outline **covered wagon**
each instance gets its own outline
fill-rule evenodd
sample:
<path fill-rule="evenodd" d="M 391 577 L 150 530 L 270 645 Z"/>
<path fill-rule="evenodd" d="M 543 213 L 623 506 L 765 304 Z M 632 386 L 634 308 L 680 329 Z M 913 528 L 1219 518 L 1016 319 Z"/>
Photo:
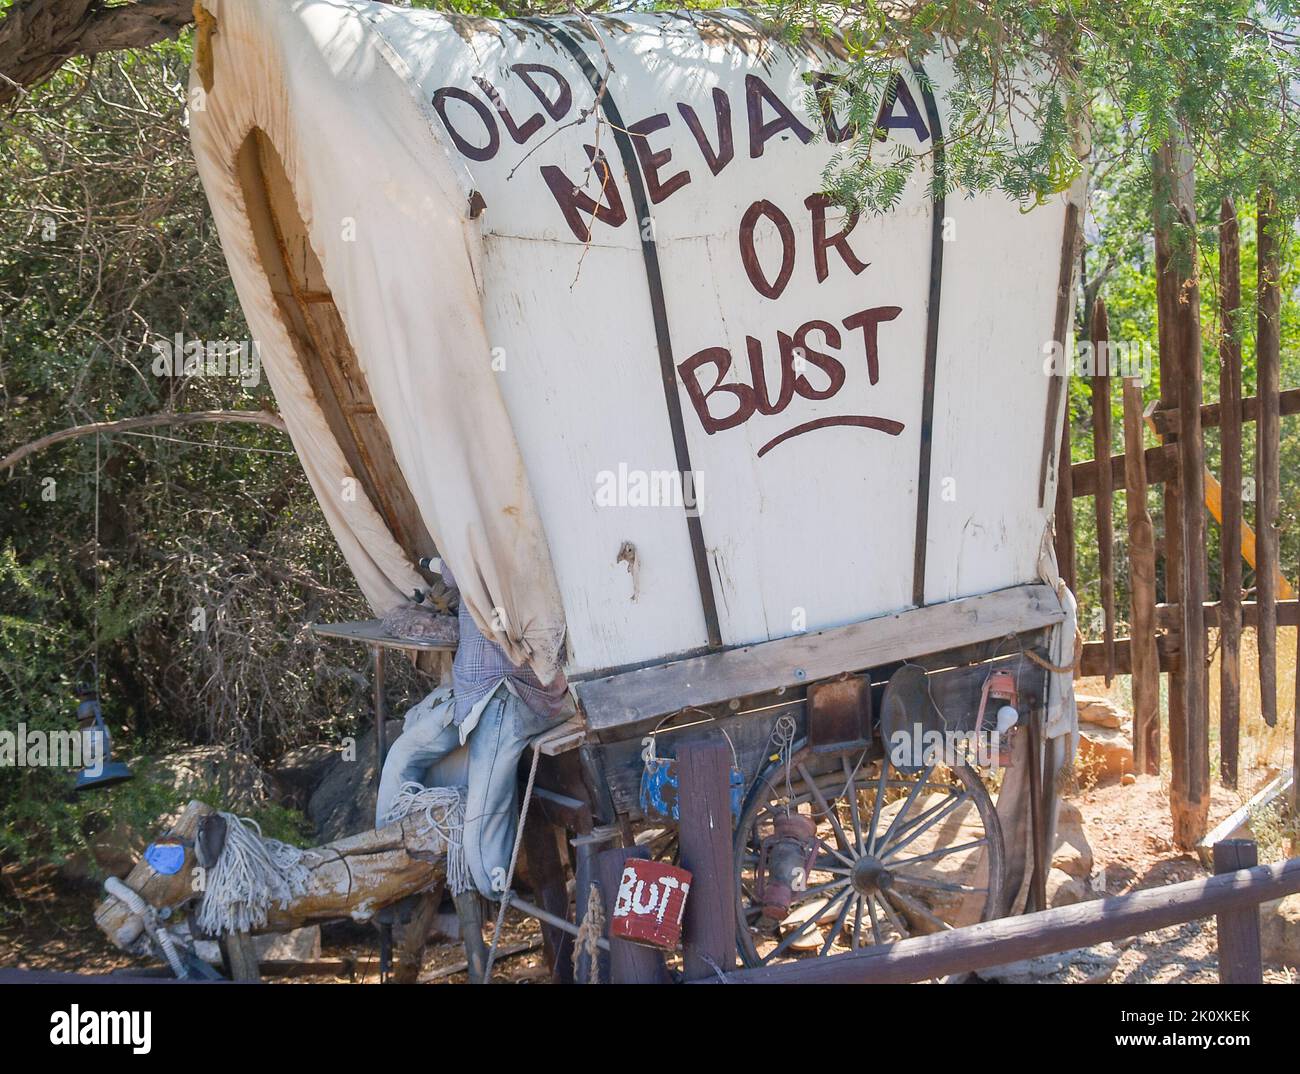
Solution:
<path fill-rule="evenodd" d="M 1010 912 L 1042 877 L 1057 773 L 1070 751 L 1073 600 L 1056 573 L 1050 534 L 1065 391 L 1052 351 L 1069 333 L 1078 187 L 1029 210 L 998 195 L 931 197 L 930 179 L 942 160 L 949 67 L 940 55 L 900 63 L 883 87 L 874 131 L 856 129 L 842 114 L 842 43 L 774 33 L 750 10 L 486 21 L 348 0 L 204 0 L 189 114 L 194 150 L 236 288 L 297 453 L 346 560 L 376 615 L 424 593 L 445 556 L 477 624 L 546 682 L 563 669 L 576 693 L 579 722 L 539 775 L 539 793 L 585 847 L 637 841 L 672 856 L 672 757 L 694 735 L 725 735 L 734 756 L 737 945 L 745 963 L 839 951 Z M 827 165 L 862 139 L 878 154 L 916 153 L 922 164 L 890 213 L 849 215 L 825 194 Z M 911 733 L 989 729 L 1004 709 L 995 760 L 890 750 Z"/>

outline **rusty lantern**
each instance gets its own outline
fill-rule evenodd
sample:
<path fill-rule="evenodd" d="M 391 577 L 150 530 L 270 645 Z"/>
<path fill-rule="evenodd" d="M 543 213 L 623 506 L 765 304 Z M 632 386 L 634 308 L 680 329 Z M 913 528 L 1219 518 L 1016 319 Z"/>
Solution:
<path fill-rule="evenodd" d="M 1019 718 L 1018 705 L 1018 689 L 1015 677 L 1010 671 L 998 670 L 989 674 L 983 686 L 975 728 L 977 735 L 985 726 L 986 716 L 992 708 L 994 715 L 990 720 L 991 751 L 996 749 L 1000 766 L 1008 766 L 1011 762 L 1010 735 Z"/>
<path fill-rule="evenodd" d="M 817 847 L 815 824 L 810 818 L 798 813 L 791 813 L 775 818 L 772 833 L 762 841 L 758 866 L 755 899 L 761 904 L 763 917 L 771 925 L 788 916 L 796 892 L 804 889 L 815 860 Z"/>

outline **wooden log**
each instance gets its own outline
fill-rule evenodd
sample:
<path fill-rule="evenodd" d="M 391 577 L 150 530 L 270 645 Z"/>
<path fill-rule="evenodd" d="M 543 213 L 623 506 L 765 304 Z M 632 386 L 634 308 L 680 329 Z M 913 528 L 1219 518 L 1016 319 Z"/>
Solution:
<path fill-rule="evenodd" d="M 1227 911 L 1250 907 L 1300 891 L 1300 858 L 1284 862 L 1095 900 L 1017 917 L 1005 918 L 825 958 L 806 959 L 782 965 L 739 970 L 727 976 L 726 983 L 838 984 L 907 983 L 937 978 L 1133 936 Z M 703 978 L 699 984 L 713 984 L 717 978 Z"/>
<path fill-rule="evenodd" d="M 1054 523 L 1054 541 L 1059 573 L 1071 592 L 1076 592 L 1076 561 L 1075 532 L 1073 512 L 1073 476 L 1074 468 L 1071 461 L 1071 425 L 1068 398 L 1062 420 L 1062 434 L 1059 452 L 1058 471 L 1059 475 L 1056 492 Z"/>
<path fill-rule="evenodd" d="M 684 969 L 687 980 L 734 969 L 736 957 L 736 901 L 732 846 L 732 824 L 729 783 L 732 754 L 727 742 L 719 737 L 682 743 L 678 753 L 681 865 L 693 874 L 684 920 Z"/>
<path fill-rule="evenodd" d="M 1220 778 L 1225 787 L 1236 788 L 1238 777 L 1240 689 L 1240 651 L 1242 580 L 1242 466 L 1240 306 L 1240 241 L 1237 214 L 1232 200 L 1224 198 L 1221 205 L 1219 237 L 1220 391 L 1222 422 L 1220 429 L 1222 505 L 1221 516 L 1221 609 L 1218 622 L 1220 651 Z"/>
<path fill-rule="evenodd" d="M 1199 349 L 1198 303 L 1189 302 L 1183 287 L 1191 282 L 1187 275 L 1195 266 L 1194 253 L 1179 244 L 1180 231 L 1194 218 L 1191 155 L 1186 145 L 1169 140 L 1153 155 L 1153 203 L 1161 397 L 1161 408 L 1178 408 L 1180 401 L 1179 380 L 1185 363 L 1181 352 Z M 1174 840 L 1181 846 L 1192 847 L 1204 833 L 1205 825 L 1200 815 L 1201 799 L 1192 796 L 1188 704 L 1188 692 L 1196 693 L 1185 667 L 1187 658 L 1184 650 L 1182 667 L 1171 673 L 1168 695 L 1168 733 L 1171 761 L 1170 803 Z M 1185 534 L 1182 482 L 1186 475 L 1180 448 L 1177 478 L 1164 485 L 1164 571 L 1166 600 L 1174 605 L 1183 603 L 1186 567 L 1183 546 Z M 1176 445 L 1181 433 L 1167 438 Z"/>
<path fill-rule="evenodd" d="M 613 919 L 613 912 L 625 863 L 630 858 L 649 860 L 651 852 L 645 847 L 628 847 L 605 850 L 596 856 L 596 871 L 605 906 L 606 936 L 609 940 L 609 982 L 617 984 L 669 984 L 670 978 L 662 956 L 655 950 L 609 935 L 609 924 Z"/>
<path fill-rule="evenodd" d="M 1220 910 L 1217 915 L 1218 957 L 1220 982 L 1224 984 L 1263 984 L 1259 905 L 1255 905 Z M 1257 847 L 1254 841 L 1247 839 L 1230 839 L 1215 844 L 1213 851 L 1214 870 L 1216 874 L 1235 873 L 1240 870 L 1251 869 L 1258 865 Z"/>
<path fill-rule="evenodd" d="M 1131 666 L 1133 702 L 1133 738 L 1135 767 L 1138 772 L 1157 773 L 1160 766 L 1159 657 L 1156 634 L 1156 592 L 1154 527 L 1147 505 L 1148 486 L 1142 461 L 1144 440 L 1142 387 L 1139 380 L 1124 379 L 1123 384 L 1126 508 L 1130 573 Z M 1107 665 L 1114 667 L 1115 653 L 1107 654 Z"/>
<path fill-rule="evenodd" d="M 369 920 L 375 912 L 442 879 L 445 868 L 445 843 L 419 816 L 409 816 L 377 830 L 368 831 L 305 851 L 303 860 L 308 870 L 305 892 L 286 905 L 275 904 L 269 909 L 267 924 L 256 932 L 285 932 L 308 924 L 342 919 Z M 183 869 L 171 876 L 161 876 L 142 861 L 127 876 L 126 883 L 156 909 L 176 908 L 196 894 L 193 848 L 187 848 Z M 108 895 L 95 910 L 95 922 L 118 947 L 127 948 L 139 937 L 143 924 L 120 899 Z M 213 810 L 202 802 L 192 801 L 168 834 L 193 839 L 200 819 Z"/>
<path fill-rule="evenodd" d="M 1113 487 L 1111 468 L 1103 465 L 1097 468 L 1097 489 L 1094 501 L 1099 557 L 1104 650 L 1106 654 L 1105 682 L 1109 687 L 1114 675 L 1115 605 L 1113 510 Z M 1091 387 L 1094 458 L 1103 460 L 1111 457 L 1111 408 L 1109 366 L 1106 356 L 1109 343 L 1108 317 L 1104 300 L 1098 296 L 1091 318 L 1091 333 L 1095 359 L 1095 370 Z"/>
<path fill-rule="evenodd" d="M 1280 237 L 1283 226 L 1272 189 L 1261 185 L 1257 200 L 1257 388 L 1260 414 L 1256 425 L 1255 523 L 1256 537 L 1256 598 L 1260 608 L 1258 639 L 1261 713 L 1267 726 L 1277 726 L 1277 655 L 1275 603 L 1277 598 L 1278 540 L 1280 424 L 1278 406 L 1280 352 L 1281 270 Z"/>

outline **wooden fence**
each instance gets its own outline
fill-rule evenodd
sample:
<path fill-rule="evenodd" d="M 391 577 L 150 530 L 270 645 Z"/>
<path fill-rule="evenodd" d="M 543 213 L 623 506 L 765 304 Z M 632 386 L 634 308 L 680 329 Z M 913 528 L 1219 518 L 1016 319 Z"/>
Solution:
<path fill-rule="evenodd" d="M 1056 552 L 1066 583 L 1077 592 L 1075 500 L 1092 496 L 1099 550 L 1101 638 L 1083 646 L 1081 675 L 1132 675 L 1135 768 L 1140 772 L 1159 772 L 1164 737 L 1171 763 L 1170 796 L 1175 840 L 1190 848 L 1206 834 L 1210 792 L 1209 629 L 1219 629 L 1220 781 L 1233 789 L 1238 784 L 1241 725 L 1241 636 L 1244 627 L 1257 631 L 1262 721 L 1276 726 L 1280 685 L 1277 680 L 1278 627 L 1300 625 L 1300 607 L 1279 563 L 1280 418 L 1300 412 L 1300 389 L 1280 390 L 1280 228 L 1269 192 L 1260 194 L 1256 329 L 1257 395 L 1242 397 L 1240 241 L 1236 207 L 1227 199 L 1221 205 L 1217 288 L 1219 403 L 1203 403 L 1200 297 L 1193 266 L 1197 251 L 1175 250 L 1174 226 L 1196 220 L 1190 170 L 1167 158 L 1157 161 L 1157 179 L 1168 184 L 1175 223 L 1156 222 L 1160 397 L 1144 410 L 1140 379 L 1115 375 L 1104 299 L 1098 296 L 1085 321 L 1085 336 L 1099 361 L 1091 379 L 1093 460 L 1062 467 L 1056 504 Z M 1129 608 L 1117 609 L 1112 508 L 1115 491 L 1125 491 Z M 1210 600 L 1207 555 L 1207 512 L 1220 526 L 1221 586 L 1218 600 Z M 1219 428 L 1222 463 L 1218 480 L 1205 466 L 1204 430 Z M 1111 405 L 1117 390 L 1122 399 L 1124 452 L 1112 455 Z M 1255 473 L 1243 475 L 1243 436 L 1254 426 Z M 1255 567 L 1254 601 L 1243 601 L 1243 558 Z M 1148 490 L 1156 485 L 1162 492 L 1157 520 L 1148 511 Z M 1161 725 L 1160 674 L 1168 675 L 1167 720 Z M 1071 430 L 1067 411 L 1061 458 L 1070 459 Z M 1129 625 L 1129 638 L 1116 638 L 1121 610 Z M 1292 760 L 1300 771 L 1300 747 Z M 1148 431 L 1159 442 L 1148 448 Z"/>

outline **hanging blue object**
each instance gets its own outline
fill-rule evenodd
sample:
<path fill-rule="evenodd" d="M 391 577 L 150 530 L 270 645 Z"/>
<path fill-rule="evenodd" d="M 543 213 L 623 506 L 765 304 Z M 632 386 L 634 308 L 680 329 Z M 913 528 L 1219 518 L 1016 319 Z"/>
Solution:
<path fill-rule="evenodd" d="M 93 687 L 81 685 L 76 693 L 80 700 L 77 712 L 77 718 L 80 726 L 83 767 L 76 777 L 75 790 L 82 790 L 109 785 L 133 778 L 133 774 L 125 763 L 113 760 L 111 756 L 111 738 L 103 718 L 96 692 Z"/>
<path fill-rule="evenodd" d="M 640 808 L 643 816 L 680 821 L 679 792 L 679 779 L 676 759 L 652 756 L 646 758 L 640 786 Z M 739 817 L 745 793 L 745 782 L 743 772 L 733 764 L 730 770 L 729 788 L 730 796 L 730 808 L 734 819 Z"/>

